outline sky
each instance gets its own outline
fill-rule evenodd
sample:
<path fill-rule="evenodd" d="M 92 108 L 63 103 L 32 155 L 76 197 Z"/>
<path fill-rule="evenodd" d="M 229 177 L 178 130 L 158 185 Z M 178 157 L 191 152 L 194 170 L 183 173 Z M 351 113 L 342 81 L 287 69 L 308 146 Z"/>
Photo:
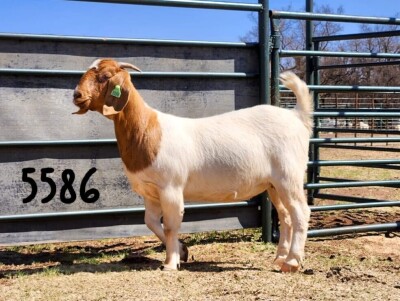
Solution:
<path fill-rule="evenodd" d="M 249 12 L 227 11 L 203 9 L 195 9 L 100 3 L 65 1 L 67 0 L 0 0 L 1 5 L 0 16 L 0 33 L 17 33 L 108 37 L 191 40 L 238 42 L 255 24 Z M 361 15 L 385 17 L 393 17 L 400 9 L 400 1 L 396 0 L 315 0 L 313 5 L 321 5 L 328 4 L 335 9 L 341 5 L 344 9 L 344 13 L 348 15 Z M 294 10 L 304 11 L 305 0 L 270 0 L 270 9 L 279 10 L 290 5 Z M 345 24 L 345 33 L 359 33 L 359 24 Z M 257 3 L 257 0 L 233 0 L 229 2 L 238 2 Z"/>

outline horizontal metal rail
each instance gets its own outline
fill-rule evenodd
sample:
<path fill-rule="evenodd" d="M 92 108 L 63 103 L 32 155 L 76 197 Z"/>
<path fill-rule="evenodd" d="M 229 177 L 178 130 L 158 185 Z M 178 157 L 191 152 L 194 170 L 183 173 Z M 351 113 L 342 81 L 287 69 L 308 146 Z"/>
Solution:
<path fill-rule="evenodd" d="M 88 146 L 111 145 L 116 145 L 117 142 L 116 139 L 88 139 L 84 140 L 54 140 L 36 141 L 32 140 L 20 141 L 0 141 L 0 147 L 28 147 L 37 146 L 41 147 L 54 146 Z"/>
<path fill-rule="evenodd" d="M 329 177 L 317 176 L 317 178 L 315 178 L 319 181 L 332 182 L 356 182 L 359 180 L 351 179 L 337 178 Z"/>
<path fill-rule="evenodd" d="M 314 206 L 310 206 L 311 213 L 312 212 L 319 212 L 337 210 L 361 209 L 371 208 L 388 207 L 396 206 L 400 206 L 400 201 L 382 201 L 380 202 L 374 202 L 362 204 L 348 204 L 334 205 Z"/>
<path fill-rule="evenodd" d="M 343 15 L 327 14 L 317 13 L 299 12 L 277 11 L 270 11 L 270 17 L 274 19 L 294 19 L 315 21 L 327 21 L 338 22 L 361 23 L 379 24 L 390 25 L 400 25 L 400 18 L 382 17 L 370 17 L 350 15 Z"/>
<path fill-rule="evenodd" d="M 111 145 L 116 144 L 116 139 L 86 139 L 84 140 L 51 140 L 37 141 L 33 140 L 19 141 L 0 141 L 0 147 L 14 147 L 37 146 L 79 146 L 102 145 L 106 144 Z M 318 144 L 329 143 L 366 143 L 373 142 L 371 143 L 394 142 L 400 142 L 400 137 L 384 137 L 382 138 L 311 138 L 310 143 Z"/>
<path fill-rule="evenodd" d="M 341 201 L 355 203 L 354 206 L 363 206 L 363 204 L 367 204 L 380 203 L 384 204 L 386 201 L 380 200 L 382 199 L 369 198 L 353 196 L 340 195 L 331 193 L 314 193 L 314 198 L 318 198 L 326 200 Z M 394 203 L 399 201 L 387 201 L 389 203 Z"/>
<path fill-rule="evenodd" d="M 374 224 L 370 225 L 354 226 L 347 226 L 338 228 L 324 229 L 313 230 L 309 230 L 307 236 L 308 238 L 319 237 L 338 235 L 351 234 L 359 233 L 364 232 L 369 232 L 392 231 L 400 231 L 400 222 L 394 222 L 396 223 Z"/>
<path fill-rule="evenodd" d="M 390 130 L 372 129 L 368 130 L 351 128 L 352 127 L 346 128 L 320 127 L 316 127 L 313 129 L 319 132 L 323 132 L 344 133 L 361 134 L 390 135 L 400 135 L 400 131 L 398 130 Z"/>
<path fill-rule="evenodd" d="M 365 33 L 353 34 L 335 35 L 325 36 L 313 37 L 313 42 L 317 42 L 336 41 L 350 40 L 361 39 L 368 39 L 385 37 L 400 36 L 400 32 L 399 30 L 395 30 L 393 31 L 371 32 Z"/>
<path fill-rule="evenodd" d="M 316 184 L 320 183 L 320 181 L 324 181 L 325 182 L 320 184 L 331 184 L 333 185 L 337 183 L 345 185 L 342 187 L 361 187 L 365 185 L 360 183 L 365 183 L 368 181 L 364 181 L 352 179 L 345 179 L 339 178 L 325 177 L 317 176 L 317 180 Z M 367 182 L 380 184 L 382 185 L 371 185 L 374 186 L 382 186 L 392 188 L 396 188 L 400 187 L 400 180 L 381 180 L 377 181 L 369 181 Z M 356 183 L 356 186 L 348 186 L 347 182 L 348 183 Z M 337 188 L 335 187 L 324 187 L 327 188 Z M 393 181 L 394 182 L 389 182 L 389 181 Z"/>
<path fill-rule="evenodd" d="M 254 78 L 259 75 L 256 73 L 230 72 L 232 73 L 226 72 L 143 72 L 139 73 L 135 72 L 129 73 L 134 77 L 152 78 L 156 77 L 167 78 Z"/>
<path fill-rule="evenodd" d="M 14 215 L 0 215 L 0 222 L 11 221 L 42 219 L 57 218 L 87 216 L 97 216 L 114 214 L 139 213 L 145 212 L 145 207 L 137 207 L 135 208 L 104 209 L 98 210 L 91 210 L 73 211 L 63 212 L 41 213 L 24 214 Z M 185 212 L 203 210 L 216 210 L 220 209 L 233 208 L 254 207 L 259 206 L 259 201 L 255 200 L 253 200 L 246 202 L 224 203 L 202 204 L 193 204 L 185 205 Z"/>
<path fill-rule="evenodd" d="M 310 143 L 316 144 L 335 143 L 375 143 L 396 142 L 400 142 L 400 137 L 380 137 L 376 138 L 375 137 L 371 138 L 312 138 L 310 139 Z"/>
<path fill-rule="evenodd" d="M 281 57 L 289 57 L 304 56 L 308 57 L 312 56 L 323 57 L 344 57 L 367 58 L 381 58 L 396 59 L 400 58 L 400 53 L 385 53 L 363 52 L 349 52 L 327 51 L 321 51 L 299 50 L 280 50 L 279 53 Z"/>
<path fill-rule="evenodd" d="M 381 160 L 340 160 L 336 161 L 330 160 L 324 160 L 312 161 L 308 162 L 308 166 L 370 166 L 374 165 L 391 164 L 400 164 L 400 159 L 383 159 Z"/>
<path fill-rule="evenodd" d="M 250 78 L 257 77 L 258 73 L 228 72 L 151 72 L 130 72 L 131 76 L 136 77 L 157 77 L 166 78 L 170 77 L 191 78 Z M 81 76 L 86 71 L 76 70 L 58 70 L 36 69 L 0 68 L 0 75 L 27 75 L 50 76 Z M 327 86 L 309 85 L 310 90 L 321 92 L 347 92 L 351 91 L 358 92 L 400 92 L 400 87 L 391 87 L 369 86 Z M 289 92 L 291 91 L 282 85 L 280 85 L 281 92 Z"/>
<path fill-rule="evenodd" d="M 381 66 L 400 65 L 400 61 L 396 60 L 397 61 L 378 61 L 370 63 L 366 63 L 348 64 L 326 65 L 320 65 L 314 67 L 318 70 L 331 69 L 348 68 L 361 68 L 368 67 Z"/>
<path fill-rule="evenodd" d="M 316 92 L 320 93 L 339 92 L 385 92 L 396 93 L 400 92 L 400 87 L 378 86 L 356 86 L 358 85 L 350 86 L 344 86 L 324 85 L 308 85 L 309 89 Z M 282 92 L 289 92 L 291 91 L 282 85 L 278 86 Z"/>
<path fill-rule="evenodd" d="M 345 165 L 348 166 L 361 167 L 377 169 L 395 170 L 400 170 L 400 165 L 395 164 L 393 165 L 389 165 L 371 164 L 359 164 L 355 165 Z M 400 151 L 400 147 L 398 150 Z M 320 179 L 320 177 L 317 178 Z"/>
<path fill-rule="evenodd" d="M 234 2 L 222 2 L 206 1 L 184 0 L 69 0 L 69 1 L 92 2 L 106 3 L 127 4 L 132 4 L 147 5 L 156 6 L 177 7 L 190 8 L 213 9 L 234 10 L 245 11 L 259 11 L 263 10 L 263 6 L 261 4 L 257 4 Z"/>
<path fill-rule="evenodd" d="M 400 170 L 400 161 L 397 159 L 389 160 L 354 160 L 332 161 L 326 160 L 318 161 L 308 161 L 309 166 L 348 166 L 363 167 L 381 169 L 387 169 Z M 332 181 L 337 178 L 316 177 L 318 180 L 327 181 Z M 378 163 L 380 162 L 390 162 L 388 163 Z M 398 150 L 400 153 L 400 148 Z"/>
<path fill-rule="evenodd" d="M 130 72 L 131 77 L 146 78 L 251 78 L 259 76 L 255 73 L 231 72 L 232 73 L 226 72 Z M 25 75 L 48 76 L 79 76 L 83 75 L 86 71 L 76 70 L 59 70 L 37 69 L 20 69 L 4 68 L 0 68 L 0 75 Z"/>
<path fill-rule="evenodd" d="M 22 34 L 4 33 L 0 33 L 0 40 L 6 40 L 13 39 L 25 41 L 26 40 L 33 41 L 56 42 L 92 43 L 113 44 L 127 44 L 140 45 L 163 46 L 177 46 L 200 47 L 228 47 L 249 48 L 253 48 L 257 47 L 258 43 L 236 42 L 222 42 L 202 41 L 180 40 L 151 39 L 142 39 L 120 38 L 114 38 L 71 36 L 48 35 L 32 34 Z"/>
<path fill-rule="evenodd" d="M 399 148 L 384 146 L 378 147 L 380 146 L 366 146 L 339 144 L 322 144 L 318 146 L 321 148 L 340 149 L 360 150 L 365 151 L 375 151 L 392 153 L 395 152 L 399 152 L 400 154 L 400 148 Z"/>
<path fill-rule="evenodd" d="M 388 117 L 386 118 L 400 117 L 400 110 L 393 110 L 387 109 L 383 110 L 379 109 L 356 109 L 354 110 L 336 109 L 331 110 L 327 109 L 318 109 L 312 113 L 314 117 Z"/>
<path fill-rule="evenodd" d="M 386 187 L 399 187 L 400 189 L 400 180 L 387 180 L 383 181 L 351 181 L 347 182 L 325 183 L 313 183 L 305 184 L 304 187 L 306 189 L 312 189 L 310 190 L 317 189 L 340 188 L 355 187 L 379 186 Z"/>

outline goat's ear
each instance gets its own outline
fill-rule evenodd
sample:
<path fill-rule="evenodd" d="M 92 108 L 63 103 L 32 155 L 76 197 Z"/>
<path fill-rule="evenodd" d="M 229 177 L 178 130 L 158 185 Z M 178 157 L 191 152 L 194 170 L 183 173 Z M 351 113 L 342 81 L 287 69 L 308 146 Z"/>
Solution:
<path fill-rule="evenodd" d="M 103 115 L 107 116 L 110 115 L 116 114 L 123 110 L 127 103 L 129 98 L 129 91 L 127 83 L 129 75 L 127 72 L 120 72 L 109 79 L 103 107 Z"/>

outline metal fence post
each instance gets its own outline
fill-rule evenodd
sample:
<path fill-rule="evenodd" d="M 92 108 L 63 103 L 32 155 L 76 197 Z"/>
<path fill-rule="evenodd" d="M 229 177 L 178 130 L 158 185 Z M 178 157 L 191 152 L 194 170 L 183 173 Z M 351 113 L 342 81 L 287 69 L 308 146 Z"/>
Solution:
<path fill-rule="evenodd" d="M 270 71 L 269 60 L 270 56 L 269 41 L 269 0 L 259 0 L 259 3 L 262 4 L 263 8 L 258 15 L 259 43 L 260 52 L 259 53 L 260 75 L 260 104 L 270 104 Z M 272 204 L 268 200 L 268 196 L 266 192 L 260 195 L 261 200 L 262 222 L 262 240 L 265 242 L 272 242 Z"/>
<path fill-rule="evenodd" d="M 280 103 L 279 84 L 280 60 L 279 56 L 280 44 L 280 34 L 279 29 L 280 19 L 271 19 L 271 76 L 271 104 L 278 107 Z"/>
<path fill-rule="evenodd" d="M 307 51 L 313 50 L 313 21 L 307 19 L 305 27 L 306 33 L 305 47 Z M 306 57 L 306 82 L 310 85 L 314 84 L 313 59 L 312 57 Z M 309 167 L 307 174 L 307 183 L 314 183 L 316 179 L 317 175 L 317 167 Z M 309 158 L 314 161 L 318 156 L 318 146 L 310 145 L 309 152 Z M 307 200 L 309 205 L 314 204 L 314 200 L 313 196 L 314 192 L 315 191 L 309 190 L 307 194 Z M 306 12 L 313 12 L 313 0 L 306 0 Z M 314 130 L 313 135 L 315 138 L 318 134 L 316 130 L 316 124 L 314 124 Z M 317 92 L 314 92 L 314 96 Z"/>
<path fill-rule="evenodd" d="M 312 69 L 311 71 L 312 81 L 314 85 L 320 85 L 320 76 L 318 68 L 319 64 L 319 57 L 315 56 L 312 60 Z M 309 147 L 312 149 L 313 154 L 312 160 L 316 161 L 320 161 L 320 148 L 318 144 L 313 144 Z M 320 166 L 316 166 L 311 168 L 312 172 L 312 183 L 318 183 L 320 175 Z M 314 205 L 314 201 L 315 195 L 319 193 L 318 189 L 314 190 L 308 190 L 308 205 Z M 315 138 L 319 137 L 319 133 L 318 126 L 320 119 L 314 115 L 314 120 L 313 137 Z M 318 91 L 313 91 L 313 105 L 315 111 L 319 108 L 319 95 Z M 318 51 L 319 49 L 319 42 L 313 42 L 313 50 Z"/>
<path fill-rule="evenodd" d="M 281 42 L 279 29 L 280 19 L 273 20 L 275 19 L 270 18 L 271 31 L 270 40 L 270 44 L 271 52 L 270 57 L 271 65 L 271 104 L 278 107 L 280 104 L 279 77 L 280 69 L 280 60 L 279 51 L 281 46 Z M 272 224 L 271 229 L 272 233 L 272 237 L 270 241 L 274 242 L 278 242 L 279 238 L 279 220 L 277 212 L 273 205 L 270 202 L 271 210 L 271 216 L 270 214 Z"/>

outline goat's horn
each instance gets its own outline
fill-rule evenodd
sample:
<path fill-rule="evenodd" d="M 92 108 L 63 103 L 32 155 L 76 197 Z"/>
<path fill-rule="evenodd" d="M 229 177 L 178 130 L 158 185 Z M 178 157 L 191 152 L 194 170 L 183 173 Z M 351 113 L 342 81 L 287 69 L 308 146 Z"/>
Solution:
<path fill-rule="evenodd" d="M 143 72 L 140 69 L 132 64 L 123 62 L 118 62 L 119 66 L 122 68 L 129 68 L 135 70 L 139 72 Z"/>

